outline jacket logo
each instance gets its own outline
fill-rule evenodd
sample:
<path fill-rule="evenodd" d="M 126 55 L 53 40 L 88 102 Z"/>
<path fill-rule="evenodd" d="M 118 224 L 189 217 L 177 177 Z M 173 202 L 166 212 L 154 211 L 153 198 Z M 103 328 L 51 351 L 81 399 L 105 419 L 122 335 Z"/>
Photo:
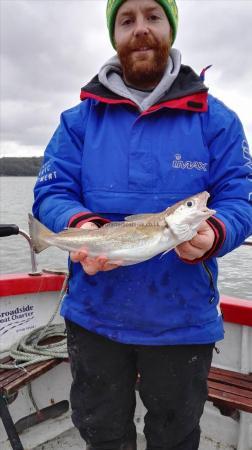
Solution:
<path fill-rule="evenodd" d="M 57 172 L 52 170 L 50 161 L 47 161 L 42 167 L 38 175 L 38 182 L 44 182 L 53 180 L 57 178 Z"/>
<path fill-rule="evenodd" d="M 248 167 L 249 171 L 250 171 L 248 175 L 247 176 L 248 181 L 251 182 L 252 182 L 252 159 L 250 153 L 248 144 L 246 140 L 245 139 L 242 141 L 242 145 L 243 157 L 245 161 L 245 167 Z M 252 201 L 252 191 L 250 192 L 249 193 L 249 201 Z"/>
<path fill-rule="evenodd" d="M 173 160 L 172 165 L 173 168 L 177 169 L 181 169 L 186 170 L 184 169 L 190 170 L 195 169 L 201 171 L 207 171 L 207 168 L 208 164 L 200 161 L 183 161 L 182 158 L 181 154 L 175 154 L 175 160 Z"/>
<path fill-rule="evenodd" d="M 246 140 L 243 140 L 242 145 L 243 157 L 245 161 L 245 166 L 247 166 L 250 170 L 251 171 L 249 175 L 248 176 L 249 181 L 252 181 L 252 159 L 250 153 L 248 144 Z"/>

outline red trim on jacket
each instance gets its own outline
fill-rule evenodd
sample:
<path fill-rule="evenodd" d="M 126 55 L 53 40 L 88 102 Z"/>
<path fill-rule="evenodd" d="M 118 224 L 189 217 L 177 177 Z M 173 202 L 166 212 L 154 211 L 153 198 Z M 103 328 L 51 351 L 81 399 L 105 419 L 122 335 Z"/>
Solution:
<path fill-rule="evenodd" d="M 142 115 L 148 114 L 148 113 L 156 111 L 161 108 L 165 107 L 173 109 L 180 109 L 197 112 L 206 112 L 208 109 L 207 96 L 208 96 L 207 92 L 203 92 L 205 93 L 198 93 L 190 95 L 180 98 L 172 100 L 169 100 L 159 104 L 152 106 L 146 111 L 143 112 Z"/>
<path fill-rule="evenodd" d="M 105 223 L 109 223 L 110 221 L 106 219 L 104 219 L 98 216 L 94 216 L 94 217 L 87 219 L 82 220 L 76 224 L 75 228 L 81 228 L 82 225 L 89 222 L 95 223 L 99 227 L 105 224 Z"/>
<path fill-rule="evenodd" d="M 142 116 L 158 110 L 164 107 L 175 109 L 179 109 L 197 112 L 206 112 L 208 109 L 207 96 L 208 96 L 207 92 L 203 92 L 193 94 L 180 98 L 166 101 L 150 107 L 150 108 L 142 113 Z M 80 99 L 84 100 L 88 98 L 94 99 L 104 103 L 113 104 L 128 104 L 132 106 L 137 107 L 137 105 L 132 101 L 128 99 L 111 99 L 93 94 L 86 91 L 81 91 Z"/>
<path fill-rule="evenodd" d="M 137 105 L 132 101 L 128 99 L 110 99 L 105 97 L 101 97 L 95 94 L 90 93 L 85 91 L 81 91 L 80 98 L 82 100 L 89 98 L 100 101 L 101 102 L 111 104 L 129 104 L 135 107 L 137 107 Z"/>
<path fill-rule="evenodd" d="M 213 246 L 209 253 L 208 257 L 214 255 L 222 246 L 226 238 L 226 229 L 225 225 L 221 220 L 214 216 L 211 216 L 206 222 L 210 225 L 214 232 L 216 236 L 216 241 Z"/>
<path fill-rule="evenodd" d="M 101 226 L 105 224 L 110 222 L 110 220 L 101 217 L 93 213 L 85 212 L 81 213 L 78 213 L 71 217 L 70 221 L 69 219 L 68 227 L 71 227 L 80 228 L 83 224 L 88 222 L 92 222 L 99 226 Z"/>

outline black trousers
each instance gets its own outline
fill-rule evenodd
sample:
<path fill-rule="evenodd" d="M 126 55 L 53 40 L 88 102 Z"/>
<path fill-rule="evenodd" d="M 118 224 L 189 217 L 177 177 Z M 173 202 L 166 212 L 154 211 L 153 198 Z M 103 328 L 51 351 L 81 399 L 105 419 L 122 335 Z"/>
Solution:
<path fill-rule="evenodd" d="M 140 375 L 139 394 L 147 410 L 144 431 L 147 443 L 147 450 L 198 450 L 200 435 L 199 423 L 207 396 L 207 379 L 212 359 L 213 345 L 153 346 L 131 345 L 118 343 L 88 331 L 70 321 L 66 321 L 70 362 L 73 379 L 71 390 L 72 421 L 91 450 L 136 450 L 136 432 L 133 420 L 136 402 L 135 397 L 135 386 L 138 372 Z"/>

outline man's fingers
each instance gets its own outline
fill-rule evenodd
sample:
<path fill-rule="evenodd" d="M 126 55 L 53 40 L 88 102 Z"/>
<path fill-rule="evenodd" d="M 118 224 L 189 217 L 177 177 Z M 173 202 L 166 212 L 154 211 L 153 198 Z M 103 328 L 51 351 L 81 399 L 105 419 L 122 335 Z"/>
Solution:
<path fill-rule="evenodd" d="M 192 260 L 196 259 L 201 258 L 211 249 L 214 243 L 215 236 L 214 232 L 207 222 L 204 222 L 201 226 L 196 235 L 189 241 L 179 244 L 175 250 L 179 257 L 184 258 L 182 259 Z"/>
<path fill-rule="evenodd" d="M 192 261 L 196 259 L 201 258 L 203 257 L 204 253 L 203 251 L 198 251 L 197 253 L 192 252 L 188 253 L 190 252 L 180 252 L 180 258 L 187 260 L 188 260 Z"/>
<path fill-rule="evenodd" d="M 92 258 L 88 257 L 82 262 L 81 263 L 83 268 L 85 272 L 89 275 L 95 275 L 100 269 L 100 265 L 95 258 Z"/>
<path fill-rule="evenodd" d="M 103 268 L 103 271 L 109 271 L 117 268 L 121 266 L 121 264 L 107 263 L 106 263 Z"/>
<path fill-rule="evenodd" d="M 102 271 L 109 271 L 118 268 L 120 265 L 120 261 L 116 262 L 110 263 L 108 259 L 105 257 L 101 256 L 97 258 L 93 258 L 87 257 L 85 260 L 82 264 L 84 271 L 89 275 L 95 275 L 97 272 Z"/>
<path fill-rule="evenodd" d="M 86 274 L 90 275 L 94 275 L 99 271 L 94 267 L 89 267 L 84 263 L 82 263 L 83 270 L 84 270 Z"/>
<path fill-rule="evenodd" d="M 82 251 L 70 252 L 70 257 L 73 262 L 80 262 L 84 261 L 87 257 L 88 252 L 84 250 L 80 250 Z"/>
<path fill-rule="evenodd" d="M 83 229 L 98 229 L 98 227 L 95 223 L 91 222 L 87 222 L 83 224 L 83 226 L 82 224 L 80 228 Z"/>
<path fill-rule="evenodd" d="M 205 240 L 205 236 L 198 234 L 196 236 L 189 241 L 189 244 L 194 247 L 198 249 L 202 249 L 202 248 L 204 245 Z"/>
<path fill-rule="evenodd" d="M 181 257 L 180 251 L 179 251 L 178 247 L 175 247 L 174 250 L 179 257 Z"/>
<path fill-rule="evenodd" d="M 205 241 L 206 239 L 204 235 L 197 234 L 189 241 L 187 241 L 182 243 L 177 246 L 178 249 L 181 250 L 185 251 L 192 250 L 192 248 L 195 248 L 200 250 L 204 249 L 205 245 L 204 247 Z"/>
<path fill-rule="evenodd" d="M 104 268 L 104 267 L 108 261 L 108 260 L 109 259 L 104 256 L 99 256 L 96 260 L 97 263 L 99 267 L 99 270 L 103 270 Z"/>
<path fill-rule="evenodd" d="M 76 252 L 71 252 L 70 255 L 72 261 L 75 262 L 80 262 L 82 265 L 84 271 L 89 275 L 95 275 L 97 272 L 102 271 L 109 271 L 117 268 L 122 265 L 122 261 L 117 261 L 109 262 L 108 258 L 105 256 L 100 256 L 95 258 L 89 257 L 87 252 L 85 251 L 78 251 Z"/>
<path fill-rule="evenodd" d="M 186 242 L 181 244 L 175 249 L 178 251 L 176 251 L 179 256 L 180 257 L 186 259 L 191 260 L 199 258 L 203 256 L 205 252 L 206 251 L 202 249 L 192 245 L 191 244 L 190 242 Z"/>
<path fill-rule="evenodd" d="M 192 247 L 190 243 L 190 241 L 186 241 L 188 242 L 184 242 L 180 244 L 176 247 L 178 249 L 179 253 L 184 253 L 190 251 Z"/>

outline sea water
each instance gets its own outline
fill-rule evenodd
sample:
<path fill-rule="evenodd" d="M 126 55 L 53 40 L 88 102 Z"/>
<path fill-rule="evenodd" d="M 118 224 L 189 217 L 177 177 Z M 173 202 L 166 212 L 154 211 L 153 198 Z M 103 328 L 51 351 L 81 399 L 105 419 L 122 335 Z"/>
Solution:
<path fill-rule="evenodd" d="M 28 233 L 28 212 L 31 212 L 33 200 L 33 188 L 36 178 L 34 177 L 0 177 L 0 223 L 5 224 L 12 223 L 17 225 Z M 252 247 L 246 246 L 242 246 L 219 260 L 219 288 L 221 293 L 236 297 L 252 300 Z M 0 239 L 0 273 L 30 272 L 31 267 L 28 244 L 22 236 L 13 236 Z M 37 260 L 40 269 L 43 268 L 50 269 L 54 268 L 59 269 L 66 269 L 67 265 L 67 253 L 54 248 L 49 248 L 37 256 Z"/>

